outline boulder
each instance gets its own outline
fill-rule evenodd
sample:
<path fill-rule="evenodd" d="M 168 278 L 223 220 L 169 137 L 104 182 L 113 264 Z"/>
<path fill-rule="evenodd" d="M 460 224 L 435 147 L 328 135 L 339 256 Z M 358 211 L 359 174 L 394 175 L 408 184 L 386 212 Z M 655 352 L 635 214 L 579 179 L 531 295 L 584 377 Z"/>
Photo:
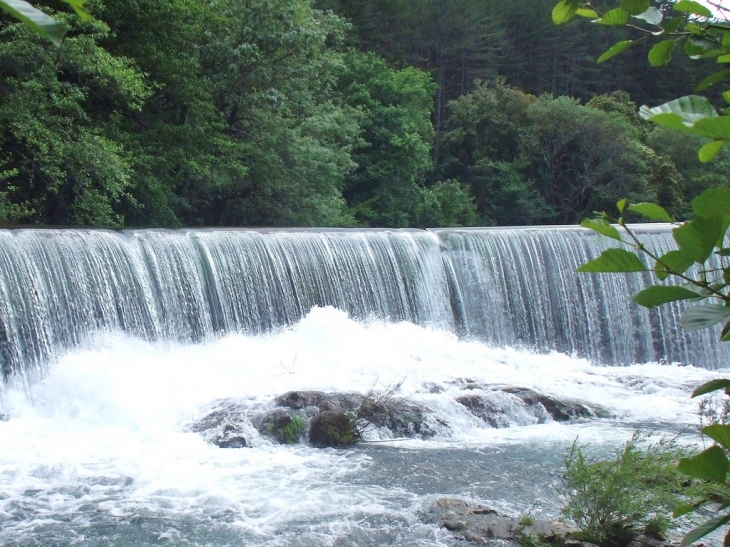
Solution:
<path fill-rule="evenodd" d="M 221 400 L 214 403 L 215 409 L 209 412 L 202 418 L 190 424 L 190 430 L 201 434 L 206 441 L 222 448 L 243 448 L 251 445 L 250 440 L 255 433 L 248 419 L 247 411 L 237 400 Z"/>
<path fill-rule="evenodd" d="M 532 407 L 541 406 L 554 421 L 564 421 L 581 418 L 595 418 L 596 414 L 589 406 L 577 401 L 572 401 L 558 400 L 552 397 L 527 388 L 517 387 L 505 387 L 500 390 L 515 396 L 524 402 L 527 406 Z"/>
<path fill-rule="evenodd" d="M 494 401 L 485 396 L 476 394 L 468 394 L 458 397 L 456 400 L 465 407 L 474 415 L 482 420 L 490 426 L 496 428 L 502 428 L 511 426 L 509 418 L 505 412 L 505 409 Z"/>
<path fill-rule="evenodd" d="M 341 410 L 336 410 L 323 410 L 317 413 L 312 419 L 310 423 L 309 440 L 312 445 L 326 447 L 340 447 L 354 444 L 360 440 L 360 434 L 355 422 L 350 414 Z"/>
<path fill-rule="evenodd" d="M 291 391 L 279 396 L 276 400 L 276 405 L 280 407 L 284 407 L 296 410 L 300 410 L 306 407 L 319 407 L 328 397 L 324 392 L 316 391 Z"/>
<path fill-rule="evenodd" d="M 424 522 L 437 525 L 450 531 L 472 544 L 481 545 L 492 544 L 496 540 L 518 545 L 525 536 L 531 536 L 541 541 L 561 543 L 572 533 L 576 531 L 560 523 L 547 520 L 535 519 L 528 525 L 521 525 L 518 519 L 503 514 L 493 509 L 483 505 L 452 498 L 443 498 L 436 501 L 421 517 Z"/>
<path fill-rule="evenodd" d="M 417 405 L 412 405 L 400 400 L 383 402 L 371 399 L 365 399 L 358 408 L 356 418 L 376 427 L 386 427 L 396 437 L 417 438 L 430 438 L 437 434 L 437 427 L 428 422 L 430 412 L 424 407 Z M 447 425 L 439 421 L 438 426 L 444 427 Z"/>

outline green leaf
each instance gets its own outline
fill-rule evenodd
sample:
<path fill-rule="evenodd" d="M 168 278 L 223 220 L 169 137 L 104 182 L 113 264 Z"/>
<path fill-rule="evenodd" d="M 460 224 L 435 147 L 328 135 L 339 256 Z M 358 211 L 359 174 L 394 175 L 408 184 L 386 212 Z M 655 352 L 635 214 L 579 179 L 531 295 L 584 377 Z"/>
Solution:
<path fill-rule="evenodd" d="M 624 40 L 616 43 L 601 55 L 597 58 L 597 63 L 602 63 L 608 60 L 624 51 L 636 42 L 629 40 Z"/>
<path fill-rule="evenodd" d="M 719 55 L 716 60 L 717 63 L 730 63 L 730 54 L 722 54 L 724 55 Z"/>
<path fill-rule="evenodd" d="M 726 449 L 730 449 L 730 425 L 724 424 L 716 423 L 702 428 L 702 433 L 706 435 Z"/>
<path fill-rule="evenodd" d="M 587 18 L 594 19 L 600 18 L 599 17 L 598 13 L 591 9 L 580 8 L 576 10 L 575 15 L 576 15 Z"/>
<path fill-rule="evenodd" d="M 660 280 L 664 280 L 671 273 L 683 273 L 694 264 L 694 259 L 689 256 L 681 250 L 668 251 L 664 256 L 661 256 L 655 267 L 655 273 Z"/>
<path fill-rule="evenodd" d="M 52 42 L 55 46 L 60 46 L 67 29 L 65 25 L 23 0 L 0 0 L 0 8 L 15 18 L 21 21 L 38 34 Z"/>
<path fill-rule="evenodd" d="M 70 6 L 79 17 L 84 20 L 87 21 L 93 20 L 93 18 L 84 8 L 85 0 L 60 0 L 62 1 Z"/>
<path fill-rule="evenodd" d="M 656 285 L 647 288 L 641 291 L 634 296 L 634 301 L 638 304 L 645 307 L 653 307 L 670 302 L 694 298 L 699 297 L 696 292 L 677 286 L 670 286 Z"/>
<path fill-rule="evenodd" d="M 616 205 L 618 210 L 621 215 L 623 215 L 625 209 L 627 204 L 628 203 L 627 198 L 623 198 L 618 201 Z"/>
<path fill-rule="evenodd" d="M 724 525 L 730 522 L 730 513 L 711 519 L 689 531 L 682 540 L 681 547 L 687 547 L 696 541 Z"/>
<path fill-rule="evenodd" d="M 705 450 L 696 456 L 689 458 L 681 458 L 677 467 L 682 472 L 692 477 L 718 483 L 724 483 L 727 475 L 729 464 L 724 452 L 719 446 L 715 445 Z"/>
<path fill-rule="evenodd" d="M 709 501 L 703 499 L 696 503 L 692 504 L 681 505 L 675 508 L 672 514 L 673 518 L 678 518 L 687 514 L 694 511 L 703 505 L 707 504 Z"/>
<path fill-rule="evenodd" d="M 594 219 L 585 219 L 581 222 L 581 226 L 592 230 L 596 232 L 619 241 L 622 241 L 621 235 L 616 228 L 604 219 L 600 218 Z"/>
<path fill-rule="evenodd" d="M 574 16 L 578 8 L 578 0 L 562 0 L 557 4 L 555 5 L 552 11 L 552 21 L 557 25 L 567 22 Z"/>
<path fill-rule="evenodd" d="M 672 231 L 672 235 L 682 251 L 688 256 L 692 257 L 694 261 L 700 264 L 704 263 L 713 251 L 715 246 L 719 243 L 724 233 L 726 226 L 722 216 L 698 216 L 694 219 L 686 223 Z"/>
<path fill-rule="evenodd" d="M 628 207 L 629 210 L 635 212 L 648 219 L 663 222 L 671 223 L 672 219 L 663 207 L 653 203 L 644 202 L 642 203 L 633 204 Z"/>
<path fill-rule="evenodd" d="M 714 188 L 706 190 L 692 201 L 692 209 L 698 215 L 711 217 L 712 216 L 723 216 L 730 215 L 730 188 Z"/>
<path fill-rule="evenodd" d="M 681 317 L 681 324 L 685 330 L 691 331 L 709 328 L 715 325 L 730 316 L 730 307 L 716 304 L 706 304 L 691 307 L 685 310 Z"/>
<path fill-rule="evenodd" d="M 631 15 L 638 15 L 643 13 L 649 8 L 650 4 L 650 0 L 621 0 L 620 5 L 622 9 L 626 11 Z"/>
<path fill-rule="evenodd" d="M 683 18 L 679 17 L 674 18 L 670 19 L 665 23 L 664 28 L 664 32 L 668 34 L 673 33 L 678 29 L 682 22 Z"/>
<path fill-rule="evenodd" d="M 711 161 L 715 158 L 722 148 L 726 141 L 719 140 L 717 141 L 712 141 L 702 146 L 698 153 L 699 160 L 703 163 L 707 163 Z"/>
<path fill-rule="evenodd" d="M 722 332 L 721 333 L 721 341 L 730 341 L 730 321 L 728 321 L 723 328 Z"/>
<path fill-rule="evenodd" d="M 655 44 L 649 52 L 648 57 L 650 64 L 655 67 L 666 65 L 671 61 L 671 52 L 675 49 L 676 43 L 674 40 L 665 40 Z"/>
<path fill-rule="evenodd" d="M 707 394 L 721 389 L 730 390 L 730 379 L 716 379 L 705 383 L 696 388 L 692 393 L 691 398 Z"/>
<path fill-rule="evenodd" d="M 695 1 L 689 0 L 683 0 L 673 5 L 673 9 L 677 11 L 686 12 L 708 18 L 712 17 L 712 12 L 705 6 Z"/>
<path fill-rule="evenodd" d="M 703 136 L 717 140 L 721 140 L 730 141 L 730 116 L 724 115 L 722 116 L 701 119 L 696 122 L 690 130 L 690 132 Z"/>
<path fill-rule="evenodd" d="M 625 10 L 619 7 L 605 12 L 602 18 L 595 21 L 596 23 L 604 25 L 615 26 L 622 26 L 627 24 L 629 19 L 629 13 Z"/>
<path fill-rule="evenodd" d="M 646 267 L 634 253 L 621 249 L 609 249 L 602 252 L 599 257 L 579 267 L 575 272 L 592 273 L 617 272 L 628 272 L 647 271 Z"/>
<path fill-rule="evenodd" d="M 666 124 L 659 121 L 658 116 L 663 115 L 672 115 L 673 119 L 678 117 L 680 124 L 687 126 L 691 126 L 698 121 L 707 118 L 718 117 L 717 112 L 708 99 L 704 97 L 694 95 L 690 95 L 673 100 L 653 108 L 642 106 L 640 110 L 640 114 L 642 118 L 667 126 L 677 128 L 673 125 Z M 681 129 L 687 129 L 686 126 Z"/>
<path fill-rule="evenodd" d="M 724 80 L 730 77 L 730 69 L 725 69 L 712 74 L 704 79 L 695 87 L 694 91 L 699 92 L 704 90 L 711 86 Z"/>

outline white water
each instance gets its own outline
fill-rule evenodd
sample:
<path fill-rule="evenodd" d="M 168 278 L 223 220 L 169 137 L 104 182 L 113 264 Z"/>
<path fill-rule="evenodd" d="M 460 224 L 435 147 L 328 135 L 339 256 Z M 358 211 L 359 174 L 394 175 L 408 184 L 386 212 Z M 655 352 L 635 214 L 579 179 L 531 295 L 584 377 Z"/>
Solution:
<path fill-rule="evenodd" d="M 576 438 L 610 449 L 629 436 L 637 424 L 669 431 L 697 424 L 696 403 L 688 397 L 693 387 L 719 374 L 705 369 L 662 364 L 605 367 L 559 353 L 539 354 L 457 339 L 454 334 L 408 323 L 356 322 L 333 308 L 316 308 L 290 329 L 259 336 L 232 334 L 200 344 L 143 341 L 120 333 L 103 333 L 53 362 L 44 381 L 26 391 L 6 389 L 2 411 L 10 420 L 0 423 L 0 545 L 208 545 L 451 545 L 451 534 L 420 522 L 419 512 L 440 495 L 461 496 L 517 513 L 539 500 L 545 513 L 556 514 L 555 490 L 562 451 Z M 244 399 L 252 410 L 273 408 L 273 398 L 289 390 L 355 391 L 363 393 L 401 382 L 397 395 L 435 410 L 450 426 L 450 431 L 428 441 L 395 441 L 345 450 L 273 445 L 259 437 L 252 448 L 220 449 L 185 429 L 219 398 Z M 479 383 L 522 386 L 563 399 L 576 399 L 608 409 L 613 418 L 567 424 L 550 423 L 490 429 L 454 400 L 463 393 L 458 381 L 468 378 Z"/>

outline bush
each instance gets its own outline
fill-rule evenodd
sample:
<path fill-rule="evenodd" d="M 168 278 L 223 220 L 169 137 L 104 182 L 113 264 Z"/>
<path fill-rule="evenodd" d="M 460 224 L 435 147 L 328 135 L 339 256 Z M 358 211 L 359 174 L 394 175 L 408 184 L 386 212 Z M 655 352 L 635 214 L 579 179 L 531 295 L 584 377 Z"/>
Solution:
<path fill-rule="evenodd" d="M 686 450 L 679 447 L 672 441 L 661 440 L 654 443 L 646 443 L 646 434 L 637 433 L 618 450 L 614 459 L 597 460 L 586 455 L 584 447 L 574 442 L 565 458 L 566 471 L 563 480 L 563 490 L 569 502 L 562 510 L 563 516 L 574 522 L 581 530 L 579 539 L 607 547 L 616 547 L 626 545 L 639 533 L 645 533 L 662 540 L 669 527 L 671 512 L 688 494 L 684 476 L 675 468 L 679 458 L 686 455 Z"/>

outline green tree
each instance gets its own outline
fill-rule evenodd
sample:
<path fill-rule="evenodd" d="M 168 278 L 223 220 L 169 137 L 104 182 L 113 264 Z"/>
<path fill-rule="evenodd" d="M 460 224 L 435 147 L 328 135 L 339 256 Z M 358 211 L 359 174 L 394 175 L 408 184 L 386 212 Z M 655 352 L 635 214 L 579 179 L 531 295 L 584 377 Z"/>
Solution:
<path fill-rule="evenodd" d="M 345 104 L 359 114 L 360 142 L 353 150 L 352 158 L 358 167 L 347 176 L 343 193 L 358 222 L 370 226 L 408 227 L 420 224 L 419 217 L 423 206 L 426 175 L 432 171 L 430 152 L 433 134 L 430 116 L 432 111 L 434 87 L 428 74 L 412 68 L 394 70 L 381 58 L 373 53 L 361 53 L 351 49 L 344 57 L 343 68 L 339 78 L 339 89 Z"/>
<path fill-rule="evenodd" d="M 111 55 L 99 43 L 109 35 L 109 28 L 100 21 L 81 22 L 74 18 L 60 15 L 74 31 L 72 36 L 66 38 L 63 48 L 50 50 L 48 43 L 27 27 L 18 23 L 0 22 L 0 32 L 5 38 L 0 44 L 0 123 L 4 129 L 0 136 L 1 161 L 4 175 L 0 182 L 1 222 L 15 223 L 122 225 L 123 211 L 133 199 L 129 194 L 132 183 L 131 157 L 115 140 L 122 116 L 139 112 L 151 91 L 141 73 L 130 59 Z"/>

